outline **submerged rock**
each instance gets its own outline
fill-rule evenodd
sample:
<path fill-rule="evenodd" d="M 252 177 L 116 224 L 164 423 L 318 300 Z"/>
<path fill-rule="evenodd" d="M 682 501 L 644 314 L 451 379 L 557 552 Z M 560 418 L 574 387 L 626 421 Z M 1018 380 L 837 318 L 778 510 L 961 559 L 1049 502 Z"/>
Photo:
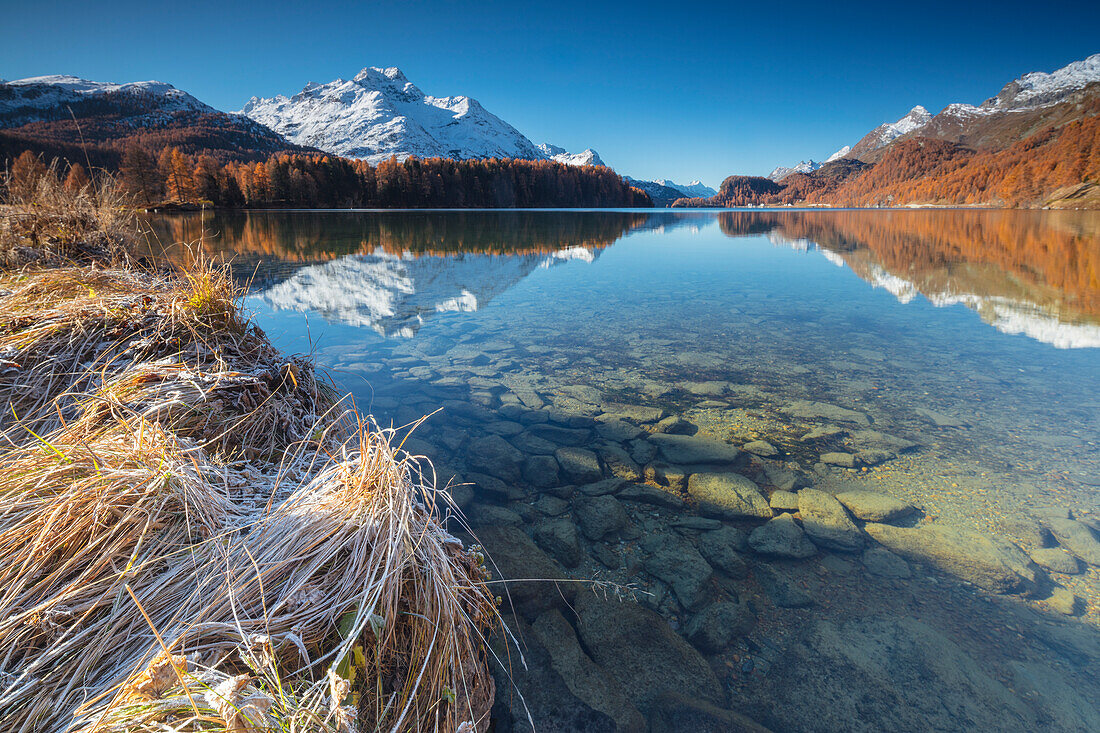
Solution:
<path fill-rule="evenodd" d="M 688 495 L 698 502 L 700 510 L 703 514 L 727 518 L 754 517 L 759 518 L 770 518 L 773 513 L 768 501 L 760 492 L 755 483 L 742 475 L 731 473 L 697 473 L 690 476 L 687 483 Z"/>
<path fill-rule="evenodd" d="M 572 568 L 580 564 L 583 557 L 583 553 L 576 527 L 572 522 L 565 518 L 558 518 L 545 521 L 535 526 L 532 533 L 533 538 L 538 545 L 552 556 L 565 567 Z"/>
<path fill-rule="evenodd" d="M 740 450 L 734 446 L 723 441 L 707 437 L 658 433 L 649 436 L 649 440 L 658 447 L 661 454 L 669 463 L 682 465 L 703 464 L 722 464 L 735 462 L 740 454 Z"/>
<path fill-rule="evenodd" d="M 524 456 L 521 452 L 503 438 L 497 435 L 492 435 L 471 441 L 467 451 L 467 462 L 473 468 L 500 479 L 506 482 L 514 482 L 520 479 Z"/>
<path fill-rule="evenodd" d="M 731 578 L 740 579 L 747 577 L 748 573 L 748 567 L 739 553 L 747 548 L 747 538 L 741 530 L 731 527 L 724 527 L 702 533 L 696 540 L 696 547 L 710 565 Z"/>
<path fill-rule="evenodd" d="M 741 450 L 763 457 L 772 457 L 778 454 L 778 450 L 771 444 L 766 441 L 760 440 L 756 440 L 743 445 Z"/>
<path fill-rule="evenodd" d="M 1081 567 L 1078 559 L 1061 548 L 1040 548 L 1033 550 L 1029 553 L 1032 560 L 1039 566 L 1051 571 L 1064 574 L 1077 574 L 1081 572 Z"/>
<path fill-rule="evenodd" d="M 517 650 L 509 634 L 497 633 L 491 638 L 490 647 L 498 660 L 514 660 L 522 653 L 525 664 L 490 664 L 495 680 L 497 692 L 492 714 L 494 730 L 503 733 L 518 733 L 531 730 L 532 720 L 537 730 L 566 730 L 578 733 L 604 733 L 615 729 L 617 721 L 612 715 L 597 709 L 574 694 L 564 677 L 573 676 L 572 683 L 587 670 L 582 660 L 572 656 L 567 635 L 551 636 L 550 631 L 561 631 L 547 624 L 540 634 L 520 618 L 505 614 L 504 623 L 516 638 L 522 639 L 522 650 Z M 542 637 L 547 637 L 549 649 L 539 642 Z"/>
<path fill-rule="evenodd" d="M 622 504 L 610 494 L 576 500 L 575 509 L 577 519 L 585 536 L 594 541 L 601 540 L 608 536 L 619 532 L 625 528 L 628 522 L 628 518 Z"/>
<path fill-rule="evenodd" d="M 577 594 L 576 583 L 556 582 L 565 580 L 565 576 L 560 567 L 532 541 L 530 537 L 517 527 L 488 526 L 478 529 L 477 538 L 485 549 L 488 559 L 486 564 L 494 578 L 505 582 L 493 586 L 496 593 L 504 599 L 504 603 L 511 606 L 521 613 L 530 614 L 571 601 Z"/>
<path fill-rule="evenodd" d="M 755 572 L 755 577 L 776 606 L 783 608 L 805 608 L 814 605 L 814 599 L 805 591 L 797 586 L 788 578 L 778 573 L 770 567 L 758 566 Z"/>
<path fill-rule="evenodd" d="M 857 518 L 864 521 L 889 523 L 912 513 L 916 510 L 911 504 L 887 495 L 869 491 L 856 490 L 843 492 L 836 495 L 836 499 L 850 511 Z"/>
<path fill-rule="evenodd" d="M 864 413 L 823 402 L 815 402 L 800 400 L 790 404 L 782 410 L 792 416 L 807 419 L 823 419 L 838 422 L 846 422 L 865 427 L 870 425 L 871 421 Z"/>
<path fill-rule="evenodd" d="M 1100 544 L 1090 528 L 1083 523 L 1070 519 L 1055 518 L 1047 520 L 1046 525 L 1062 547 L 1088 564 L 1094 566 L 1100 567 Z"/>
<path fill-rule="evenodd" d="M 723 651 L 735 638 L 746 635 L 752 630 L 756 620 L 745 604 L 721 601 L 709 605 L 694 617 L 685 628 L 685 635 L 693 645 L 705 654 L 713 654 Z"/>
<path fill-rule="evenodd" d="M 832 465 L 847 468 L 854 468 L 859 465 L 859 461 L 855 455 L 849 453 L 839 452 L 828 452 L 820 455 L 820 461 L 828 465 Z"/>
<path fill-rule="evenodd" d="M 782 514 L 753 530 L 748 539 L 748 544 L 755 553 L 785 558 L 802 559 L 812 556 L 817 552 L 816 548 L 796 522 L 791 514 Z"/>
<path fill-rule="evenodd" d="M 603 476 L 598 459 L 595 453 L 586 449 L 574 447 L 564 447 L 556 450 L 554 455 L 563 472 L 573 481 L 581 484 L 599 481 Z"/>
<path fill-rule="evenodd" d="M 551 455 L 534 455 L 528 457 L 524 465 L 523 476 L 528 483 L 537 488 L 548 488 L 559 484 L 559 467 L 556 459 Z"/>
<path fill-rule="evenodd" d="M 823 491 L 812 489 L 804 489 L 798 493 L 799 509 L 803 528 L 815 544 L 831 549 L 848 552 L 858 552 L 864 547 L 865 541 L 864 536 L 836 497 Z"/>
<path fill-rule="evenodd" d="M 1020 593 L 1033 591 L 1039 579 L 1039 570 L 1025 553 L 1015 545 L 999 538 L 987 536 L 971 530 L 955 527 L 932 525 L 915 528 L 900 528 L 885 524 L 869 523 L 865 527 L 866 532 L 883 546 L 909 560 L 926 564 L 991 591 L 999 593 Z"/>
<path fill-rule="evenodd" d="M 687 474 L 684 469 L 678 466 L 674 466 L 661 462 L 655 462 L 647 465 L 644 472 L 645 479 L 654 483 L 665 485 L 674 490 L 681 491 L 686 488 L 686 482 Z"/>
<path fill-rule="evenodd" d="M 985 731 L 1003 733 L 1043 729 L 1039 719 L 1024 700 L 994 678 L 979 663 L 939 630 L 912 618 L 862 617 L 839 622 L 820 620 L 774 665 L 769 675 L 780 681 L 762 703 L 765 712 L 761 719 L 777 731 L 850 731 L 854 733 L 879 733 L 883 731 Z"/>
<path fill-rule="evenodd" d="M 794 512 L 798 510 L 798 498 L 796 493 L 784 490 L 778 490 L 773 492 L 769 498 L 769 504 L 775 511 L 782 512 Z"/>
<path fill-rule="evenodd" d="M 882 547 L 872 547 L 863 552 L 861 559 L 866 569 L 870 574 L 882 577 L 903 579 L 911 577 L 911 569 L 904 559 Z"/>
<path fill-rule="evenodd" d="M 723 699 L 722 688 L 705 659 L 686 641 L 672 630 L 661 615 L 628 601 L 605 600 L 587 592 L 579 595 L 575 604 L 578 618 L 577 630 L 581 641 L 596 662 L 617 681 L 624 690 L 628 690 L 632 701 L 645 715 L 650 714 L 660 696 L 670 691 L 693 699 L 716 703 Z"/>
<path fill-rule="evenodd" d="M 659 534 L 645 538 L 642 543 L 642 548 L 647 554 L 644 565 L 647 572 L 670 586 L 681 604 L 688 609 L 694 608 L 707 598 L 708 587 L 713 571 L 692 543 L 678 534 Z"/>
<path fill-rule="evenodd" d="M 611 445 L 599 449 L 598 453 L 600 459 L 613 476 L 632 482 L 641 480 L 642 476 L 641 469 L 628 453 L 617 445 Z"/>
<path fill-rule="evenodd" d="M 643 484 L 629 484 L 620 491 L 617 495 L 620 500 L 638 502 L 671 509 L 679 509 L 685 506 L 684 500 L 674 493 L 656 487 Z"/>
<path fill-rule="evenodd" d="M 708 703 L 669 692 L 661 696 L 653 708 L 650 717 L 650 733 L 771 733 L 768 729 L 739 713 L 717 707 Z"/>
<path fill-rule="evenodd" d="M 532 624 L 533 634 L 550 655 L 552 669 L 559 674 L 565 685 L 573 695 L 595 710 L 610 717 L 619 731 L 641 731 L 645 729 L 645 722 L 641 715 L 619 683 L 586 655 L 579 642 L 573 628 L 558 610 L 550 610 L 540 615 Z"/>

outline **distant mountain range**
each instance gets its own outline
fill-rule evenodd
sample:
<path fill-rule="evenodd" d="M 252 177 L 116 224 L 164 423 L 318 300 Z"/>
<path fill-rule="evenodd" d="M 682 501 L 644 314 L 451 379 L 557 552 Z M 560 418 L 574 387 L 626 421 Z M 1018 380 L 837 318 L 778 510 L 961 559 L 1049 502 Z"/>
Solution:
<path fill-rule="evenodd" d="M 934 117 L 924 106 L 917 105 L 895 122 L 885 122 L 869 132 L 852 146 L 845 146 L 826 159 L 825 164 L 844 157 L 871 162 L 878 157 L 874 154 L 899 138 L 928 137 L 982 147 L 1003 147 L 1034 131 L 1045 121 L 1058 122 L 1066 115 L 1050 114 L 1056 107 L 1076 96 L 1089 85 L 1100 81 L 1100 54 L 1095 54 L 1085 59 L 1071 63 L 1051 73 L 1037 72 L 1028 73 L 1005 85 L 997 95 L 988 99 L 979 106 L 963 103 L 950 104 Z M 811 159 L 790 167 L 777 166 L 767 178 L 778 181 L 792 173 L 809 173 L 823 166 Z"/>
<path fill-rule="evenodd" d="M 1012 81 L 980 105 L 953 103 L 934 115 L 918 104 L 896 122 L 882 123 L 851 146 L 843 147 L 821 164 L 809 159 L 791 167 L 779 166 L 768 177 L 732 176 L 725 180 L 717 196 L 683 203 L 679 205 L 724 206 L 813 204 L 838 206 L 971 205 L 1076 208 L 1100 208 L 1100 53 L 1051 72 L 1031 72 Z"/>
<path fill-rule="evenodd" d="M 276 132 L 244 116 L 221 112 L 169 84 L 155 80 L 121 84 L 94 82 L 71 76 L 56 75 L 0 82 L 0 158 L 13 157 L 27 148 L 50 157 L 82 161 L 86 151 L 93 164 L 116 167 L 126 146 L 135 141 L 150 149 L 173 145 L 190 154 L 208 153 L 222 159 L 259 161 L 276 152 L 303 152 L 310 149 L 290 143 Z"/>
<path fill-rule="evenodd" d="M 45 76 L 0 83 L 0 157 L 13 157 L 23 150 L 82 161 L 81 133 L 96 165 L 116 166 L 125 147 L 136 139 L 149 148 L 174 146 L 191 155 L 209 154 L 221 160 L 260 160 L 276 152 L 322 151 L 375 164 L 394 156 L 401 160 L 409 157 L 466 159 L 509 158 L 552 161 L 575 166 L 608 166 L 591 147 L 576 154 L 550 143 L 536 145 L 514 127 L 485 109 L 478 101 L 466 96 L 437 97 L 426 95 L 397 68 L 366 67 L 349 80 L 340 79 L 324 84 L 310 82 L 294 96 L 252 97 L 239 113 L 223 113 L 168 83 L 153 81 L 118 84 L 89 81 L 73 76 Z M 661 206 L 683 197 L 712 195 L 717 192 L 697 181 L 682 185 L 660 180 L 636 182 L 639 187 L 656 194 Z"/>

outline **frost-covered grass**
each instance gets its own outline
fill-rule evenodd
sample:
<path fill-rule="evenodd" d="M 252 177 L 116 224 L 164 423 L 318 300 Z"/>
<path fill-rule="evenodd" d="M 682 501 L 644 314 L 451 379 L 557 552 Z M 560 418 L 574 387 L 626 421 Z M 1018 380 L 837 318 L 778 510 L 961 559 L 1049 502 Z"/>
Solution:
<path fill-rule="evenodd" d="M 5 415 L 0 425 L 0 713 L 4 731 L 198 731 L 485 730 L 493 697 L 483 636 L 498 620 L 480 559 L 445 531 L 435 508 L 448 502 L 423 464 L 394 446 L 394 436 L 338 400 L 307 360 L 282 356 L 239 310 L 240 293 L 225 270 L 200 261 L 170 274 L 104 267 L 99 259 L 59 267 L 54 257 L 36 257 L 0 274 L 0 389 Z"/>

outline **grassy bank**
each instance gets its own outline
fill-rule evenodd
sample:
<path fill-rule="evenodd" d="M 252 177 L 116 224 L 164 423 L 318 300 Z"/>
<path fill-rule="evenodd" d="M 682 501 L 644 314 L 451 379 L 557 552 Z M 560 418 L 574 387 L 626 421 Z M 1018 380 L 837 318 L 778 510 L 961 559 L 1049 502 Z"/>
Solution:
<path fill-rule="evenodd" d="M 438 509 L 449 505 L 426 465 L 402 451 L 392 431 L 380 430 L 336 395 L 308 360 L 281 355 L 240 309 L 241 293 L 224 268 L 201 261 L 171 270 L 132 258 L 140 233 L 110 181 L 67 190 L 52 173 L 7 188 L 0 223 L 0 563 L 0 715 L 6 731 L 202 731 L 485 730 L 494 694 L 482 637 L 498 618 L 479 558 L 444 531 Z"/>

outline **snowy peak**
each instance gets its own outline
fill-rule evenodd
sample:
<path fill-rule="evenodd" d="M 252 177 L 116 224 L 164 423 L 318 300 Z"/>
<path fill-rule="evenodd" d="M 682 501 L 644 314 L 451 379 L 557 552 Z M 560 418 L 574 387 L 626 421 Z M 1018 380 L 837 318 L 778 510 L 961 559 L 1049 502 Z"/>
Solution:
<path fill-rule="evenodd" d="M 539 150 L 547 159 L 569 165 L 580 166 L 607 166 L 595 150 L 588 148 L 580 153 L 571 153 L 562 147 L 547 143 L 543 143 L 537 146 Z"/>
<path fill-rule="evenodd" d="M 655 182 L 661 185 L 683 192 L 687 197 L 700 198 L 707 198 L 716 195 L 717 191 L 711 187 L 707 186 L 697 179 L 685 184 L 680 184 L 668 179 L 656 179 Z"/>
<path fill-rule="evenodd" d="M 845 157 L 849 154 L 852 148 L 851 146 L 845 145 L 828 157 L 825 161 L 825 163 L 830 163 Z"/>
<path fill-rule="evenodd" d="M 1009 83 L 994 97 L 983 103 L 981 107 L 987 110 L 991 109 L 1002 110 L 1041 106 L 1058 102 L 1070 94 L 1092 83 L 1100 82 L 1100 52 L 1080 61 L 1076 61 L 1050 73 L 1040 72 L 1028 73 Z"/>
<path fill-rule="evenodd" d="M 861 159 L 868 154 L 885 146 L 904 135 L 915 132 L 929 123 L 932 119 L 932 115 L 922 105 L 916 105 L 907 114 L 895 122 L 888 122 L 880 125 L 866 135 L 852 147 L 845 157 Z"/>
<path fill-rule="evenodd" d="M 822 164 L 811 159 L 801 161 L 793 167 L 777 166 L 766 178 L 777 182 L 795 173 L 810 173 L 820 168 Z"/>
<path fill-rule="evenodd" d="M 342 79 L 323 84 L 312 82 L 292 97 L 252 98 L 243 108 L 242 113 L 282 134 L 293 142 L 316 147 L 331 153 L 376 163 L 391 157 L 503 158 L 544 159 L 545 155 L 515 128 L 489 112 L 474 99 L 464 96 L 435 97 L 426 95 L 396 67 L 365 67 L 349 81 Z"/>
<path fill-rule="evenodd" d="M 933 118 L 927 109 L 920 105 L 915 105 L 905 116 L 893 123 L 885 123 L 876 128 L 880 142 L 880 147 L 904 135 L 919 129 L 928 123 Z"/>
<path fill-rule="evenodd" d="M 54 119 L 63 113 L 67 115 L 66 107 L 110 95 L 116 98 L 132 98 L 136 101 L 151 101 L 157 109 L 168 112 L 189 111 L 212 113 L 217 111 L 164 81 L 144 81 L 124 83 L 97 82 L 70 75 L 47 75 L 0 83 L 0 126 L 13 126 L 46 119 Z"/>

